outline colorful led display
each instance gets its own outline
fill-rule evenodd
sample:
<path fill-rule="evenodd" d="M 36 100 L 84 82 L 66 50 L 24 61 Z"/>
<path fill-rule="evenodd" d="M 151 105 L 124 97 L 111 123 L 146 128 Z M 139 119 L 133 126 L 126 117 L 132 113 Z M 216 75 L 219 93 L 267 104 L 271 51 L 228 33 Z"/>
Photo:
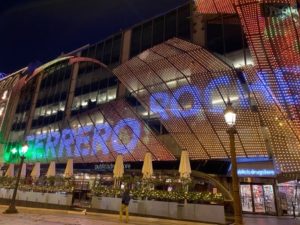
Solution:
<path fill-rule="evenodd" d="M 207 51 L 200 47 L 178 39 L 174 39 L 150 49 L 115 69 L 114 72 L 127 87 L 140 101 L 149 110 L 162 120 L 161 122 L 175 139 L 181 148 L 188 150 L 192 159 L 227 158 L 230 154 L 228 150 L 229 140 L 226 131 L 227 128 L 223 117 L 224 103 L 230 98 L 239 111 L 239 121 L 237 125 L 240 129 L 241 134 L 239 137 L 237 145 L 237 155 L 241 157 L 254 156 L 268 156 L 267 150 L 260 132 L 259 118 L 249 109 L 251 104 L 250 95 L 243 90 L 243 85 L 237 81 L 235 71 Z M 259 90 L 268 102 L 270 98 L 261 87 L 261 83 L 253 82 L 252 84 L 255 89 Z M 258 142 L 249 142 L 248 134 L 253 136 Z"/>
<path fill-rule="evenodd" d="M 298 85 L 299 79 L 294 78 L 289 80 L 284 77 L 291 72 L 291 67 L 278 67 L 271 76 L 282 83 L 272 83 L 269 78 L 271 74 L 264 70 L 257 72 L 252 66 L 236 71 L 225 64 L 207 51 L 198 46 L 176 39 L 172 39 L 167 42 L 150 49 L 115 69 L 114 72 L 127 87 L 140 101 L 144 106 L 158 117 L 183 150 L 187 148 L 192 159 L 219 158 L 226 158 L 230 156 L 229 149 L 229 141 L 226 131 L 227 127 L 223 117 L 223 111 L 225 107 L 225 103 L 230 98 L 237 110 L 237 128 L 238 132 L 236 146 L 237 157 L 273 157 L 277 172 L 299 169 L 295 161 L 300 159 L 299 151 L 300 145 L 290 119 L 286 117 L 280 106 L 281 99 L 277 99 L 271 88 L 281 89 L 285 85 L 289 85 L 291 91 L 283 94 L 286 99 L 298 99 Z M 294 101 L 285 103 L 291 107 L 295 107 L 298 103 Z M 293 67 L 292 71 L 297 71 L 299 67 Z"/>
<path fill-rule="evenodd" d="M 261 74 L 264 79 L 259 79 L 265 84 L 268 91 L 273 98 L 280 113 L 274 114 L 264 115 L 265 123 L 270 124 L 269 118 L 276 120 L 280 127 L 272 127 L 272 133 L 273 145 L 278 150 L 274 159 L 278 170 L 285 172 L 299 171 L 300 168 L 299 163 L 300 158 L 299 151 L 300 118 L 299 105 L 299 79 L 300 69 L 299 71 L 300 61 L 299 14 L 297 10 L 296 1 L 292 0 L 272 1 L 242 0 L 235 0 L 234 5 L 237 10 L 252 56 L 255 62 L 255 66 L 256 72 L 250 72 L 246 73 L 246 79 L 250 81 L 259 78 L 257 75 Z M 269 106 L 258 99 L 260 102 L 259 107 L 262 113 L 264 108 Z"/>
<path fill-rule="evenodd" d="M 28 135 L 26 139 L 30 149 L 26 155 L 27 161 L 49 161 L 55 159 L 59 161 L 63 161 L 68 158 L 73 157 L 75 162 L 106 162 L 115 161 L 117 154 L 122 154 L 125 161 L 140 161 L 144 159 L 144 155 L 148 150 L 152 153 L 154 160 L 175 160 L 174 156 L 162 145 L 151 131 L 137 116 L 132 108 L 123 100 L 119 100 L 105 104 L 103 104 L 92 112 L 83 113 L 80 117 L 74 117 L 68 122 L 69 126 L 58 131 L 49 129 L 48 132 Z M 16 159 L 11 156 L 10 149 L 7 147 L 5 161 L 13 161 Z M 118 113 L 119 108 L 123 109 L 122 114 Z"/>
<path fill-rule="evenodd" d="M 235 12 L 235 10 L 232 3 L 233 0 L 195 0 L 195 3 L 197 8 L 197 12 L 204 14 L 221 14 L 219 13 L 228 14 L 234 14 Z"/>

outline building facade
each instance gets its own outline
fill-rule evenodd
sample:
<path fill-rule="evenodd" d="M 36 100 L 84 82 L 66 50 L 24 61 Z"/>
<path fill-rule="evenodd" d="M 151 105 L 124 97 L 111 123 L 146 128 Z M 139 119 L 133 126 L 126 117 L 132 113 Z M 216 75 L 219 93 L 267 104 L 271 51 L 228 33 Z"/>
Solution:
<path fill-rule="evenodd" d="M 251 174 L 242 173 L 247 177 L 270 177 L 274 180 L 247 182 L 242 187 L 242 193 L 246 193 L 244 199 L 244 211 L 260 212 L 274 212 L 275 199 L 268 209 L 265 203 L 260 211 L 254 207 L 256 193 L 269 193 L 274 196 L 275 176 L 296 175 L 300 170 L 300 127 L 299 99 L 300 47 L 299 8 L 296 1 L 290 0 L 280 1 L 236 0 L 198 0 L 185 4 L 94 44 L 85 46 L 42 65 L 34 67 L 29 66 L 6 77 L 1 80 L 0 121 L 2 136 L 2 162 L 16 162 L 17 160 L 10 150 L 14 145 L 26 142 L 31 146 L 26 158 L 28 162 L 40 161 L 46 163 L 52 161 L 63 162 L 72 157 L 76 163 L 114 162 L 117 155 L 122 154 L 126 162 L 135 162 L 142 161 L 146 152 L 151 151 L 154 161 L 172 162 L 178 160 L 182 150 L 188 150 L 191 160 L 226 161 L 230 158 L 229 141 L 223 113 L 229 99 L 237 111 L 237 125 L 236 152 L 238 158 L 267 162 L 272 167 L 255 169 L 253 165 L 243 169 Z M 272 171 L 267 174 L 253 171 Z M 297 196 L 297 183 L 294 190 Z"/>

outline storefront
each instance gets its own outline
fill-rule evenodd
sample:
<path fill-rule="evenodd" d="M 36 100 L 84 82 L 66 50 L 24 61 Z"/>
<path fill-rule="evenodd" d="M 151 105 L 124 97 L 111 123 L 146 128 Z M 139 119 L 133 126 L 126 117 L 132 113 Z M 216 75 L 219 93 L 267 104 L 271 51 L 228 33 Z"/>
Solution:
<path fill-rule="evenodd" d="M 275 200 L 274 187 L 272 184 L 241 184 L 240 187 L 241 198 L 242 210 L 243 212 L 258 213 L 272 214 L 272 215 L 277 213 Z"/>
<path fill-rule="evenodd" d="M 291 181 L 283 183 L 279 183 L 278 186 L 278 196 L 280 205 L 282 212 L 283 215 L 294 215 L 295 212 L 295 216 L 300 216 L 300 182 L 297 180 L 293 180 L 295 181 Z"/>
<path fill-rule="evenodd" d="M 256 162 L 238 163 L 238 174 L 240 178 L 240 191 L 241 199 L 242 211 L 246 213 L 255 213 L 262 214 L 277 215 L 276 192 L 276 184 L 275 173 L 272 162 L 268 161 L 264 161 L 262 162 Z"/>

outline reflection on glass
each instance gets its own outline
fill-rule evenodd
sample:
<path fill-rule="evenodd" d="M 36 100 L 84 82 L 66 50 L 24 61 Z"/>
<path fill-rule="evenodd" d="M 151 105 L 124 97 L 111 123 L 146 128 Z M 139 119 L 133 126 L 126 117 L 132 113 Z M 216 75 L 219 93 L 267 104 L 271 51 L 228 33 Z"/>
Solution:
<path fill-rule="evenodd" d="M 263 189 L 262 185 L 254 185 L 252 186 L 253 190 L 253 196 L 254 206 L 254 210 L 255 212 L 259 212 L 263 213 L 265 212 L 264 197 Z"/>
<path fill-rule="evenodd" d="M 280 206 L 283 212 L 283 214 L 293 215 L 293 205 L 294 203 L 295 211 L 295 215 L 298 216 L 299 216 L 300 212 L 299 214 L 300 208 L 299 210 L 300 200 L 300 196 L 299 185 L 297 190 L 297 182 L 293 181 L 291 181 L 289 182 L 283 183 L 278 186 L 279 196 L 280 202 Z"/>
<path fill-rule="evenodd" d="M 242 211 L 247 212 L 253 212 L 252 201 L 251 189 L 251 185 L 250 184 L 248 185 L 241 185 L 240 187 L 241 195 Z"/>
<path fill-rule="evenodd" d="M 263 185 L 265 200 L 265 208 L 266 212 L 275 213 L 276 213 L 275 203 L 274 196 L 273 186 L 271 185 Z"/>

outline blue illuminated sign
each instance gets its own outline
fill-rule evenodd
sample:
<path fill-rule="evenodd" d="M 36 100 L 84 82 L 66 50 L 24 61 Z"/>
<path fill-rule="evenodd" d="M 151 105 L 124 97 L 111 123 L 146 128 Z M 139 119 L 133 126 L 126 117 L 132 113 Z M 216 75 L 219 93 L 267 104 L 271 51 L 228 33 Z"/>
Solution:
<path fill-rule="evenodd" d="M 138 142 L 141 131 L 141 128 L 139 122 L 133 119 L 123 119 L 125 120 L 120 120 L 117 125 L 113 128 L 112 138 L 112 145 L 115 151 L 122 154 L 126 153 L 127 150 L 125 149 L 134 149 Z M 127 144 L 121 143 L 119 137 L 121 129 L 122 129 L 127 126 L 130 127 L 133 132 L 131 136 L 132 136 L 130 140 Z"/>
<path fill-rule="evenodd" d="M 34 135 L 30 135 L 26 137 L 27 142 L 30 144 L 34 154 L 33 158 L 38 159 L 46 158 L 63 157 L 86 156 L 96 154 L 99 150 L 105 155 L 110 152 L 108 146 L 112 146 L 112 151 L 123 154 L 134 150 L 138 143 L 142 130 L 140 122 L 132 118 L 128 118 L 119 121 L 114 127 L 110 127 L 110 125 L 106 123 L 96 124 L 96 126 L 88 125 L 75 129 L 71 129 L 67 128 L 62 130 L 61 133 L 56 131 Z M 121 133 L 125 134 L 128 137 L 126 143 L 120 140 Z"/>
<path fill-rule="evenodd" d="M 275 176 L 275 171 L 271 169 L 238 169 L 237 172 L 238 175 L 241 176 L 262 176 L 260 177 L 269 176 Z"/>
<path fill-rule="evenodd" d="M 185 85 L 171 91 L 174 93 L 164 92 L 160 92 L 152 93 L 150 97 L 150 111 L 159 115 L 162 120 L 167 120 L 172 116 L 179 118 L 184 117 L 198 116 L 201 112 L 201 102 L 203 102 L 210 113 L 223 113 L 224 105 L 222 98 L 213 103 L 213 97 L 215 92 L 225 86 L 227 86 L 230 90 L 232 83 L 229 75 L 224 75 L 213 79 L 208 83 L 203 92 L 195 85 Z M 255 82 L 249 84 L 251 90 L 259 95 L 263 98 L 265 103 L 271 104 L 275 102 L 270 92 L 272 87 L 268 82 L 268 76 L 275 76 L 279 90 L 282 90 L 278 99 L 279 102 L 289 106 L 290 105 L 300 104 L 300 94 L 296 94 L 300 92 L 300 79 L 293 81 L 287 81 L 284 76 L 289 73 L 300 73 L 300 66 L 296 66 L 292 68 L 281 68 L 274 71 L 274 74 L 270 74 L 261 71 L 257 73 L 259 79 Z M 235 101 L 243 108 L 250 106 L 248 97 L 249 93 L 243 94 L 242 84 L 238 81 L 237 94 L 236 99 L 232 99 L 230 100 Z M 178 103 L 183 102 L 181 98 L 186 98 L 188 96 L 193 100 L 191 104 L 188 108 L 184 108 L 184 106 Z"/>
<path fill-rule="evenodd" d="M 35 150 L 34 159 L 45 158 L 81 156 L 86 156 L 95 154 L 100 150 L 105 156 L 111 151 L 118 153 L 125 154 L 135 149 L 138 143 L 142 130 L 140 122 L 132 118 L 126 118 L 117 122 L 113 127 L 107 123 L 96 124 L 95 126 L 88 125 L 77 129 L 65 129 L 60 132 L 52 132 L 45 134 L 33 135 L 27 136 L 27 142 L 31 144 Z M 224 92 L 224 87 L 231 89 L 233 84 L 232 79 L 229 75 L 222 75 L 209 81 L 206 87 L 202 90 L 194 84 L 184 85 L 176 89 L 172 90 L 172 94 L 166 91 L 154 93 L 149 97 L 150 111 L 159 115 L 162 120 L 169 120 L 172 116 L 176 118 L 198 116 L 201 114 L 201 104 L 205 105 L 205 109 L 212 113 L 222 113 L 224 108 L 223 99 L 214 99 L 213 96 L 219 96 L 218 91 Z M 300 104 L 300 79 L 291 81 L 286 79 L 290 73 L 300 73 L 300 66 L 296 66 L 291 68 L 283 68 L 275 70 L 275 74 L 271 74 L 264 72 L 257 72 L 258 80 L 249 84 L 251 90 L 260 95 L 266 103 L 273 104 L 274 100 L 269 91 L 270 87 L 274 88 L 268 81 L 268 76 L 275 76 L 277 85 L 281 92 L 276 92 L 279 102 L 284 101 L 285 106 Z M 250 102 L 248 98 L 249 93 L 243 94 L 242 84 L 238 83 L 235 99 L 230 99 L 243 107 L 248 107 Z M 239 175 L 255 175 L 259 176 L 268 175 L 275 175 L 274 171 L 264 170 L 260 171 L 250 170 L 241 170 Z M 126 142 L 124 138 L 119 138 L 126 135 Z"/>
<path fill-rule="evenodd" d="M 150 96 L 150 107 L 152 112 L 157 113 L 165 120 L 169 119 L 169 116 L 166 110 L 166 109 L 170 109 L 168 113 L 178 118 L 183 117 L 187 117 L 199 114 L 199 113 L 201 109 L 200 98 L 200 94 L 199 90 L 196 86 L 192 85 L 186 85 L 181 87 L 174 91 L 174 95 L 169 97 L 168 93 L 162 92 L 154 93 L 154 94 Z M 186 108 L 179 104 L 181 98 L 187 97 L 185 96 L 190 96 L 193 100 L 193 102 L 192 107 Z"/>

